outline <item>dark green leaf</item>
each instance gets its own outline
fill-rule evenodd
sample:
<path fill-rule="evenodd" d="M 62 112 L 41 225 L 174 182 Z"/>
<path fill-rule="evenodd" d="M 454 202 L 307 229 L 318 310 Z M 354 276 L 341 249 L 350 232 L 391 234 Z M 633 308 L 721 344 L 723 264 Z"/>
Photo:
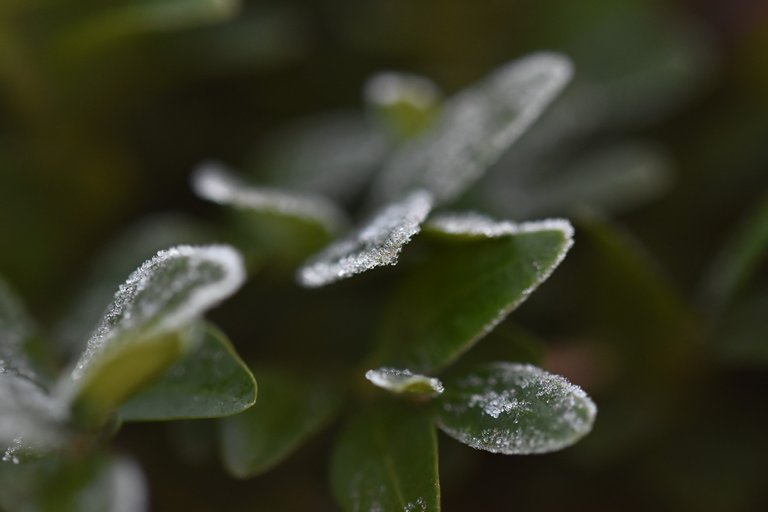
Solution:
<path fill-rule="evenodd" d="M 503 222 L 496 223 L 476 215 L 438 218 L 427 226 L 427 232 L 437 238 L 426 257 L 412 268 L 393 296 L 381 322 L 380 339 L 380 354 L 385 363 L 420 371 L 430 371 L 441 368 L 453 361 L 502 320 L 545 280 L 563 259 L 572 242 L 572 228 L 567 221 L 558 220 L 518 224 Z"/>
<path fill-rule="evenodd" d="M 338 389 L 326 380 L 311 375 L 297 374 L 274 370 L 255 371 L 259 384 L 259 398 L 255 406 L 240 414 L 221 420 L 220 425 L 220 442 L 223 460 L 228 472 L 239 478 L 247 478 L 267 471 L 291 454 L 307 439 L 329 422 L 340 407 L 342 397 Z"/>
<path fill-rule="evenodd" d="M 256 382 L 246 365 L 242 362 L 227 338 L 215 327 L 208 325 L 200 345 L 189 352 L 161 377 L 119 408 L 121 418 L 127 421 L 141 421 L 221 417 L 239 413 L 253 405 L 256 399 Z"/>
<path fill-rule="evenodd" d="M 244 270 L 239 253 L 227 246 L 179 246 L 159 253 L 136 270 L 120 288 L 106 314 L 89 341 L 86 349 L 70 374 L 61 381 L 57 391 L 60 396 L 76 405 L 91 422 L 102 422 L 108 414 L 172 365 L 195 340 L 194 329 L 189 328 L 204 312 L 236 291 L 244 280 Z"/>
<path fill-rule="evenodd" d="M 334 494 L 343 509 L 350 512 L 365 511 L 388 511 L 431 512 L 440 510 L 437 443 L 435 430 L 430 419 L 423 411 L 413 410 L 394 404 L 390 407 L 379 403 L 379 407 L 360 412 L 348 422 L 335 448 L 331 463 L 331 483 Z"/>
<path fill-rule="evenodd" d="M 452 437 L 474 448 L 505 454 L 527 454 L 552 452 L 572 445 L 591 430 L 596 413 L 596 407 L 590 398 L 579 388 L 562 377 L 548 373 L 534 366 L 509 363 L 494 363 L 478 367 L 472 371 L 446 381 L 446 392 L 435 401 L 437 421 L 441 429 Z"/>

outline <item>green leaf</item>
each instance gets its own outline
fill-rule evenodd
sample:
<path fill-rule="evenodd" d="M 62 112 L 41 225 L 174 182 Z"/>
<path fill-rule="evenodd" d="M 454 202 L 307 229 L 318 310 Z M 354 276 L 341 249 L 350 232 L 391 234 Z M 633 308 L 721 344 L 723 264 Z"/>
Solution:
<path fill-rule="evenodd" d="M 544 453 L 559 450 L 573 444 L 590 432 L 596 413 L 596 406 L 582 390 L 562 377 L 548 373 L 534 366 L 509 363 L 492 363 L 446 381 L 446 391 L 434 402 L 438 426 L 450 436 L 474 448 L 505 454 L 523 454 Z"/>
<path fill-rule="evenodd" d="M 435 238 L 426 256 L 413 266 L 392 297 L 382 319 L 379 340 L 379 358 L 392 365 L 420 371 L 431 371 L 442 368 L 456 359 L 479 339 L 489 332 L 537 288 L 559 264 L 572 244 L 572 226 L 565 220 L 554 220 L 517 224 L 506 222 L 495 222 L 477 215 L 441 217 L 427 224 L 425 232 Z"/>
<path fill-rule="evenodd" d="M 362 411 L 349 420 L 335 448 L 331 463 L 331 483 L 333 492 L 342 509 L 349 511 L 388 511 L 431 512 L 440 510 L 437 443 L 435 429 L 429 417 L 424 411 L 409 409 L 397 404 L 377 404 L 377 407 Z"/>
<path fill-rule="evenodd" d="M 452 98 L 446 103 L 433 129 L 395 153 L 385 166 L 377 186 L 378 196 L 382 198 L 396 197 L 411 189 L 425 189 L 433 193 L 437 201 L 442 202 L 456 198 L 478 179 L 531 125 L 568 82 L 572 73 L 570 61 L 564 56 L 551 53 L 537 53 L 512 62 L 500 68 L 479 84 L 471 87 Z"/>
<path fill-rule="evenodd" d="M 442 384 L 439 379 L 422 375 L 416 374 L 406 369 L 388 368 L 381 368 L 368 370 L 365 375 L 366 379 L 376 386 L 396 394 L 406 393 L 411 394 L 432 396 L 442 393 L 444 389 Z"/>
<path fill-rule="evenodd" d="M 195 330 L 190 328 L 205 311 L 233 293 L 243 282 L 245 273 L 239 253 L 227 246 L 181 246 L 162 251 L 135 271 L 119 289 L 112 304 L 89 341 L 87 347 L 71 372 L 60 381 L 57 394 L 77 407 L 86 421 L 101 422 L 116 408 L 173 364 L 195 341 Z"/>
<path fill-rule="evenodd" d="M 705 296 L 712 305 L 718 308 L 722 308 L 732 301 L 746 286 L 761 263 L 768 260 L 768 195 L 757 206 L 748 216 L 743 224 L 735 235 L 725 246 L 711 267 L 705 286 Z"/>
<path fill-rule="evenodd" d="M 421 134 L 431 125 L 439 109 L 439 104 L 442 99 L 442 95 L 436 85 L 426 78 L 413 74 L 394 72 L 382 72 L 374 75 L 365 83 L 364 94 L 368 107 L 388 132 L 396 139 L 407 139 Z"/>
<path fill-rule="evenodd" d="M 299 269 L 297 276 L 299 283 L 306 287 L 319 287 L 385 265 L 395 265 L 402 249 L 421 229 L 421 225 L 431 210 L 433 201 L 430 195 L 423 191 L 416 191 L 397 202 L 391 203 L 377 212 L 362 226 L 345 238 L 335 242 L 313 257 Z"/>
<path fill-rule="evenodd" d="M 310 375 L 289 373 L 284 371 L 263 369 L 255 371 L 259 382 L 259 398 L 256 405 L 240 414 L 221 420 L 219 433 L 222 458 L 226 469 L 237 478 L 246 478 L 258 475 L 272 468 L 291 454 L 305 441 L 329 422 L 337 412 L 342 403 L 340 391 L 325 379 Z"/>
<path fill-rule="evenodd" d="M 238 413 L 252 406 L 256 399 L 256 381 L 223 333 L 209 324 L 206 328 L 201 344 L 186 354 L 161 377 L 122 406 L 119 411 L 122 419 L 128 421 L 143 421 L 222 417 Z"/>
<path fill-rule="evenodd" d="M 67 417 L 65 404 L 52 397 L 42 385 L 42 380 L 33 367 L 26 353 L 26 343 L 32 334 L 33 329 L 21 303 L 2 279 L 0 279 L 0 447 L 2 462 L 10 462 L 17 463 L 27 456 L 40 454 L 56 449 L 61 446 L 66 437 L 64 425 Z"/>

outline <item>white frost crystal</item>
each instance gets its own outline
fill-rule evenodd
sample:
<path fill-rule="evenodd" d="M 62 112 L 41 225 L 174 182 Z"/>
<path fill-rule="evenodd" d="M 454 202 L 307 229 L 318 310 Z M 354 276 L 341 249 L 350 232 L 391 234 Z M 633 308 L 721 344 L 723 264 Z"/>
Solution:
<path fill-rule="evenodd" d="M 385 207 L 372 217 L 367 223 L 347 237 L 332 244 L 309 260 L 298 272 L 298 281 L 305 287 L 318 287 L 361 273 L 379 266 L 395 265 L 402 249 L 420 230 L 422 224 L 431 210 L 433 202 L 431 195 L 423 191 L 417 191 L 410 194 L 402 200 Z"/>
<path fill-rule="evenodd" d="M 425 393 L 437 395 L 442 393 L 445 389 L 439 379 L 422 375 L 416 374 L 407 369 L 389 368 L 383 368 L 368 370 L 365 375 L 366 379 L 378 387 L 397 393 Z"/>
<path fill-rule="evenodd" d="M 457 214 L 443 214 L 431 219 L 425 228 L 440 232 L 444 234 L 468 237 L 493 238 L 545 231 L 562 231 L 567 239 L 571 239 L 575 230 L 567 219 L 548 219 L 536 221 L 518 223 L 507 221 L 496 221 L 484 215 L 470 212 Z"/>
<path fill-rule="evenodd" d="M 321 225 L 328 233 L 335 233 L 347 225 L 346 216 L 331 201 L 319 196 L 282 191 L 277 189 L 249 186 L 230 173 L 220 163 L 208 162 L 199 166 L 194 172 L 192 178 L 193 189 L 202 198 L 221 204 L 251 210 L 308 220 Z"/>
<path fill-rule="evenodd" d="M 134 338 L 122 335 L 135 332 L 137 337 L 148 338 L 183 328 L 195 320 L 199 315 L 236 291 L 245 280 L 245 271 L 240 254 L 231 247 L 222 245 L 204 246 L 180 246 L 159 252 L 135 271 L 119 289 L 101 322 L 88 341 L 87 346 L 68 379 L 63 380 L 65 390 L 71 382 L 80 380 L 89 368 L 97 364 L 114 345 Z"/>
<path fill-rule="evenodd" d="M 527 129 L 566 85 L 572 74 L 572 65 L 566 57 L 552 53 L 536 53 L 510 63 L 497 70 L 482 82 L 458 94 L 446 103 L 434 129 L 394 154 L 383 170 L 377 189 L 379 197 L 392 197 L 414 187 L 424 188 L 434 194 L 437 201 L 442 202 L 456 198 L 478 179 Z"/>
<path fill-rule="evenodd" d="M 546 453 L 570 446 L 590 431 L 596 414 L 596 406 L 581 388 L 572 384 L 562 377 L 548 373 L 532 365 L 494 362 L 447 385 L 447 391 L 439 401 L 438 424 L 441 429 L 456 439 L 475 448 L 497 453 L 512 454 Z"/>

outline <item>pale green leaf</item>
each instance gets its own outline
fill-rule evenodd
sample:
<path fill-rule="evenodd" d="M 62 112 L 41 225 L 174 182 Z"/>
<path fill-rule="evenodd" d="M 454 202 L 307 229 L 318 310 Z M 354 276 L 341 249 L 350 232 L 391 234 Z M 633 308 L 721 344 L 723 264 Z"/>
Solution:
<path fill-rule="evenodd" d="M 442 95 L 437 86 L 429 80 L 421 76 L 405 73 L 389 71 L 378 73 L 369 78 L 364 87 L 364 95 L 368 107 L 387 131 L 396 139 L 407 139 L 418 135 L 425 131 L 432 123 L 439 109 Z"/>

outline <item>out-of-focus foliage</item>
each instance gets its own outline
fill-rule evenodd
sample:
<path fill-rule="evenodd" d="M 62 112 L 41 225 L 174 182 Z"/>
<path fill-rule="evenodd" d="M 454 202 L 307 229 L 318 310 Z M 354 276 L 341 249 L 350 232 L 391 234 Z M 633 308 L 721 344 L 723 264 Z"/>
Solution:
<path fill-rule="evenodd" d="M 530 361 L 585 388 L 601 408 L 593 433 L 571 450 L 542 457 L 498 457 L 440 442 L 442 501 L 446 510 L 493 510 L 509 508 L 511 493 L 521 510 L 637 509 L 764 510 L 768 505 L 764 483 L 766 362 L 768 336 L 764 198 L 768 183 L 768 11 L 758 2 L 524 0 L 515 2 L 441 0 L 305 1 L 144 0 L 133 2 L 10 0 L 0 4 L 0 271 L 46 324 L 63 333 L 59 354 L 78 354 L 100 312 L 86 305 L 75 313 L 70 299 L 81 289 L 103 246 L 137 219 L 177 209 L 195 215 L 188 231 L 171 229 L 156 239 L 144 234 L 120 252 L 127 260 L 91 279 L 108 291 L 156 250 L 180 243 L 236 240 L 246 251 L 248 269 L 262 269 L 237 298 L 214 314 L 246 361 L 335 375 L 365 358 L 398 268 L 310 292 L 288 285 L 293 262 L 263 257 L 274 238 L 245 238 L 246 233 L 274 233 L 273 224 L 260 225 L 195 200 L 187 184 L 190 169 L 213 157 L 248 170 L 250 183 L 333 197 L 358 219 L 370 213 L 364 187 L 398 143 L 398 117 L 383 117 L 359 91 L 367 78 L 385 69 L 429 76 L 447 98 L 512 58 L 541 48 L 563 52 L 574 60 L 575 78 L 555 103 L 477 185 L 450 205 L 517 221 L 565 214 L 574 220 L 576 244 L 554 279 L 466 356 L 455 371 L 470 371 L 475 361 Z M 326 476 L 327 444 L 341 435 L 348 445 L 370 448 L 362 434 L 372 416 L 361 416 L 329 434 L 319 434 L 272 472 L 240 483 L 224 476 L 215 460 L 216 425 L 204 421 L 174 427 L 128 424 L 121 429 L 115 444 L 139 461 L 150 483 L 152 506 L 158 510 L 211 510 L 225 494 L 233 509 L 334 510 Z M 82 501 L 103 509 L 120 494 L 109 486 L 121 474 L 141 508 L 145 484 L 131 461 L 107 456 L 70 465 L 56 460 L 29 470 L 50 483 L 57 505 Z M 32 334 L 23 348 L 43 384 L 60 369 L 49 348 Z M 10 463 L 0 474 L 1 497 L 34 495 L 21 477 L 8 478 Z M 415 265 L 432 249 L 416 240 L 410 257 Z M 417 133 L 439 109 L 432 105 L 414 126 Z M 339 492 L 344 466 L 336 463 L 333 490 Z M 237 464 L 269 464 L 270 453 Z M 380 470 L 375 459 L 366 458 L 367 475 Z M 431 436 L 415 416 L 409 428 Z M 396 427 L 384 421 L 391 442 L 398 440 Z M 290 438 L 275 452 L 293 452 Z"/>

